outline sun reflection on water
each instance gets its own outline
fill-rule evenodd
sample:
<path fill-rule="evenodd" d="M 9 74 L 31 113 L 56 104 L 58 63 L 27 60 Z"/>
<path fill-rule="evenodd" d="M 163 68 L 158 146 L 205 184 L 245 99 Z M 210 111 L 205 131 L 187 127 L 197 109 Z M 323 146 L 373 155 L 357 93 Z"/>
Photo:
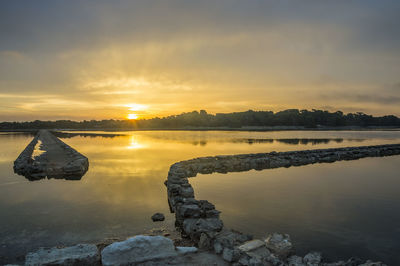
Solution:
<path fill-rule="evenodd" d="M 146 147 L 148 146 L 144 144 L 139 142 L 137 137 L 133 135 L 131 136 L 130 137 L 129 145 L 125 148 L 130 149 L 141 149 Z"/>

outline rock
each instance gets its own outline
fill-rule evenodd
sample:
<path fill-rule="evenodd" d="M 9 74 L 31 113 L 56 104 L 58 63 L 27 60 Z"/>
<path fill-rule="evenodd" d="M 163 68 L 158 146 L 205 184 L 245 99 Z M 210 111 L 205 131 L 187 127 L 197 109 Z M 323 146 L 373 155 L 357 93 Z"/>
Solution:
<path fill-rule="evenodd" d="M 165 218 L 164 214 L 160 213 L 155 213 L 151 218 L 153 222 L 158 221 L 164 221 L 165 219 Z"/>
<path fill-rule="evenodd" d="M 305 263 L 309 266 L 318 266 L 322 259 L 321 253 L 317 252 L 311 252 L 307 254 L 306 254 L 303 259 Z"/>
<path fill-rule="evenodd" d="M 240 252 L 238 250 L 234 249 L 224 248 L 222 255 L 223 259 L 229 262 L 233 262 L 238 260 L 240 256 Z"/>
<path fill-rule="evenodd" d="M 243 244 L 243 243 L 252 239 L 252 236 L 240 233 L 232 230 L 224 229 L 216 235 L 214 242 L 214 251 L 218 254 L 222 252 L 225 247 L 227 247 L 233 249 L 234 246 L 238 246 Z"/>
<path fill-rule="evenodd" d="M 178 252 L 176 251 L 172 240 L 161 236 L 149 236 L 139 235 L 120 242 L 116 242 L 104 248 L 101 253 L 103 265 L 122 265 L 138 263 L 158 259 L 160 259 L 177 256 Z"/>
<path fill-rule="evenodd" d="M 100 258 L 98 250 L 96 245 L 88 244 L 79 244 L 74 246 L 63 248 L 42 248 L 35 252 L 27 253 L 25 260 L 25 265 L 100 265 Z"/>
<path fill-rule="evenodd" d="M 304 264 L 303 259 L 304 258 L 295 255 L 290 257 L 289 257 L 287 261 L 288 266 L 306 266 L 306 264 Z"/>
<path fill-rule="evenodd" d="M 266 242 L 266 246 L 280 258 L 283 259 L 287 258 L 290 254 L 292 254 L 294 250 L 290 238 L 290 236 L 286 234 L 282 234 L 274 233 L 270 235 L 269 235 L 265 241 Z"/>
<path fill-rule="evenodd" d="M 201 233 L 200 238 L 198 244 L 199 248 L 206 250 L 212 250 L 213 246 L 213 234 L 205 233 Z"/>
<path fill-rule="evenodd" d="M 189 235 L 192 239 L 196 239 L 199 240 L 202 233 L 217 232 L 221 230 L 223 226 L 223 224 L 221 220 L 216 218 L 202 218 L 198 219 L 188 219 L 184 220 L 183 225 L 184 232 Z"/>
<path fill-rule="evenodd" d="M 259 248 L 263 246 L 265 246 L 265 242 L 258 239 L 254 239 L 256 240 L 249 241 L 238 247 L 239 249 L 240 250 L 244 252 L 252 251 L 253 250 Z"/>
<path fill-rule="evenodd" d="M 199 218 L 201 214 L 201 210 L 199 206 L 194 204 L 186 204 L 179 206 L 177 209 L 177 216 L 184 218 Z"/>
<path fill-rule="evenodd" d="M 198 251 L 198 248 L 194 247 L 176 247 L 177 253 L 180 255 L 185 255 L 190 253 L 194 253 Z"/>

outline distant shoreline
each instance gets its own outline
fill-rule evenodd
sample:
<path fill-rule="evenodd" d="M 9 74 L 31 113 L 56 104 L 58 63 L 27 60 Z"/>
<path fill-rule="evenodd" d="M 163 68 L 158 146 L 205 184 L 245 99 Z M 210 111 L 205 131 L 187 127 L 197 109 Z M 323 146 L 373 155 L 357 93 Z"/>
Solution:
<path fill-rule="evenodd" d="M 400 131 L 400 127 L 388 127 L 383 126 L 377 127 L 359 127 L 355 126 L 341 127 L 320 127 L 314 128 L 283 126 L 278 126 L 274 127 L 243 127 L 239 128 L 217 127 L 196 127 L 174 128 L 117 128 L 119 129 L 111 128 L 84 128 L 80 129 L 72 128 L 43 128 L 21 129 L 0 129 L 0 132 L 33 132 L 37 131 L 41 129 L 46 129 L 52 131 L 106 131 L 111 132 L 134 131 L 228 131 L 261 132 L 284 131 Z"/>

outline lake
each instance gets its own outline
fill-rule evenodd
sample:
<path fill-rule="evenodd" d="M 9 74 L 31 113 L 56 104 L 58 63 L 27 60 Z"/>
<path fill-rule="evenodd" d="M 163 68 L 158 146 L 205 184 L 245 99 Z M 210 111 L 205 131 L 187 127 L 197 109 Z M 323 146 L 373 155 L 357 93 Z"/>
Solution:
<path fill-rule="evenodd" d="M 122 238 L 138 234 L 155 227 L 173 227 L 174 217 L 169 211 L 164 183 L 171 163 L 196 157 L 230 154 L 296 150 L 338 147 L 400 143 L 400 131 L 287 131 L 265 132 L 205 131 L 138 131 L 133 132 L 99 132 L 101 136 L 82 134 L 78 136 L 65 135 L 62 140 L 89 158 L 89 171 L 79 180 L 44 179 L 37 181 L 31 181 L 13 173 L 13 162 L 32 139 L 32 135 L 20 133 L 0 133 L 0 214 L 0 264 L 23 261 L 25 254 L 42 246 L 62 246 L 85 242 L 96 242 L 109 238 Z M 396 251 L 400 250 L 400 195 L 397 191 L 400 186 L 400 156 L 380 158 L 369 158 L 353 161 L 237 173 L 202 175 L 189 179 L 196 193 L 196 199 L 206 199 L 215 204 L 226 226 L 260 237 L 275 231 L 290 234 L 300 255 L 310 250 L 322 251 L 324 256 L 333 259 L 356 256 L 381 260 L 394 265 L 400 264 Z M 156 211 L 166 214 L 166 221 L 154 224 L 150 218 Z"/>

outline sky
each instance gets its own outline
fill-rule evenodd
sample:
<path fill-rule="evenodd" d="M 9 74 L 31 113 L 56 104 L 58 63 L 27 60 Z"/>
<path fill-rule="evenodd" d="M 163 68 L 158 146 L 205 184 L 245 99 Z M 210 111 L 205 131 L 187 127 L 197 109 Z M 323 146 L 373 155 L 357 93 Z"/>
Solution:
<path fill-rule="evenodd" d="M 106 119 L 143 118 L 162 116 L 203 109 L 211 113 L 243 111 L 249 110 L 322 109 L 331 111 L 360 112 L 376 115 L 394 114 L 400 117 L 400 0 L 276 0 L 272 1 L 214 0 L 158 0 L 129 1 L 87 0 L 78 1 L 62 0 L 44 0 L 30 1 L 0 0 L 0 121 L 15 121 L 71 119 L 75 120 Z"/>

